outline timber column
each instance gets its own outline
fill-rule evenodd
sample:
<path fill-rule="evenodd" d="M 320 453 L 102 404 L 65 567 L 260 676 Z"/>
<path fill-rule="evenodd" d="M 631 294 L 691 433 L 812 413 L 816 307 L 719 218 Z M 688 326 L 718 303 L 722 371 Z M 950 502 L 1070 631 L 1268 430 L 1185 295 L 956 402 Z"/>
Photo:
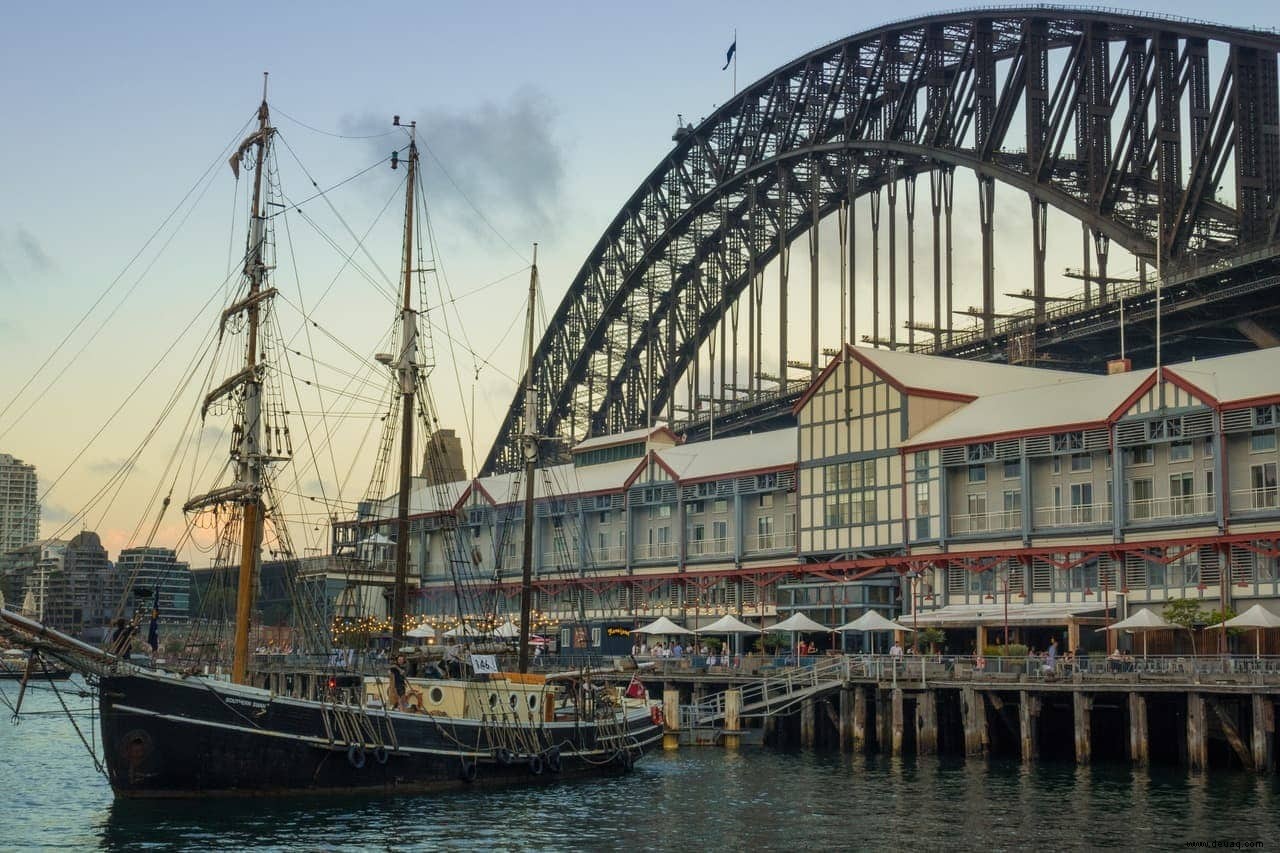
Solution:
<path fill-rule="evenodd" d="M 961 690 L 961 707 L 964 727 L 965 755 L 980 755 L 986 752 L 988 740 L 985 700 L 981 693 L 973 687 L 966 687 Z"/>
<path fill-rule="evenodd" d="M 903 689 L 899 687 L 893 689 L 891 695 L 891 748 L 893 756 L 902 756 L 904 729 Z"/>
<path fill-rule="evenodd" d="M 1253 694 L 1252 699 L 1252 750 L 1255 768 L 1260 773 L 1271 773 L 1274 769 L 1274 732 L 1275 726 L 1274 703 L 1270 696 L 1263 694 Z"/>
<path fill-rule="evenodd" d="M 1091 713 L 1093 701 L 1093 697 L 1080 691 L 1074 691 L 1073 696 L 1073 709 L 1075 754 L 1077 765 L 1086 765 L 1090 762 L 1091 754 Z"/>
<path fill-rule="evenodd" d="M 1190 769 L 1197 771 L 1203 771 L 1207 765 L 1207 730 L 1205 712 L 1205 701 L 1203 695 L 1196 693 L 1189 693 L 1187 697 L 1187 759 Z"/>
<path fill-rule="evenodd" d="M 730 689 L 725 692 L 725 729 L 724 744 L 727 749 L 735 750 L 739 747 L 741 738 L 738 733 L 741 727 L 740 716 L 742 700 L 741 689 Z"/>
<path fill-rule="evenodd" d="M 865 754 L 867 745 L 866 738 L 867 707 L 866 702 L 866 690 L 860 686 L 854 686 L 852 690 L 853 696 L 853 715 L 851 723 L 852 731 L 852 750 L 858 754 Z"/>
<path fill-rule="evenodd" d="M 840 752 L 850 751 L 853 740 L 853 734 L 852 730 L 854 695 L 856 688 L 845 686 L 840 690 L 838 735 Z"/>
<path fill-rule="evenodd" d="M 1130 725 L 1130 757 L 1133 764 L 1140 767 L 1146 767 L 1149 763 L 1149 731 L 1147 702 L 1145 696 L 1135 691 L 1129 694 L 1128 698 Z"/>
<path fill-rule="evenodd" d="M 884 754 L 892 754 L 893 729 L 891 690 L 876 688 L 876 729 L 877 749 Z"/>
<path fill-rule="evenodd" d="M 678 688 L 671 685 L 665 685 L 663 692 L 663 713 L 665 724 L 665 731 L 663 743 L 664 749 L 671 750 L 677 749 L 679 745 L 680 713 L 680 696 Z"/>
<path fill-rule="evenodd" d="M 1020 753 L 1023 763 L 1030 763 L 1038 759 L 1038 729 L 1041 700 L 1039 696 L 1029 691 L 1020 691 L 1019 704 L 1020 738 L 1021 746 Z"/>
<path fill-rule="evenodd" d="M 801 706 L 800 735 L 802 749 L 811 749 L 815 746 L 816 730 L 816 703 L 814 698 L 810 696 L 802 700 Z"/>
<path fill-rule="evenodd" d="M 929 755 L 936 754 L 938 750 L 937 694 L 932 690 L 923 690 L 917 694 L 916 710 L 917 724 L 917 755 Z"/>

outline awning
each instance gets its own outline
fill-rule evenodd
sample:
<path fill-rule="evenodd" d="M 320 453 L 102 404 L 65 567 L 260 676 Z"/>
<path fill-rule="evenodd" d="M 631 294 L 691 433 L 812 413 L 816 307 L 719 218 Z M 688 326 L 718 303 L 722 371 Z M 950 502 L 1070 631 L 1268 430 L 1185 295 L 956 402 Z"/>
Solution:
<path fill-rule="evenodd" d="M 902 614 L 898 621 L 905 626 L 935 626 L 939 627 L 990 626 L 1003 625 L 1006 621 L 1006 610 L 1003 601 L 979 605 L 967 604 L 948 605 L 934 610 L 922 611 L 915 615 L 908 613 Z M 1007 607 L 1007 622 L 1011 625 L 1062 625 L 1072 618 L 1094 616 L 1101 618 L 1106 608 L 1096 603 L 1027 604 L 1010 602 Z"/>

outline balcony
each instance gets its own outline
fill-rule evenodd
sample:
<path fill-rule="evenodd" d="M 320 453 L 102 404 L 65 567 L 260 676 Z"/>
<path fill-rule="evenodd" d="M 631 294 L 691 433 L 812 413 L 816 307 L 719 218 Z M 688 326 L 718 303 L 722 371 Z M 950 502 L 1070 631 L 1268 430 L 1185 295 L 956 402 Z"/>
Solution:
<path fill-rule="evenodd" d="M 1127 521 L 1139 523 L 1208 515 L 1215 513 L 1214 495 L 1209 492 L 1168 498 L 1158 498 L 1129 501 L 1127 509 Z"/>
<path fill-rule="evenodd" d="M 686 546 L 688 558 L 710 556 L 721 556 L 731 554 L 732 550 L 731 539 L 725 538 L 693 540 L 688 541 Z"/>
<path fill-rule="evenodd" d="M 626 556 L 626 549 L 624 545 L 612 546 L 597 547 L 591 552 L 591 556 L 594 562 L 599 565 L 618 564 L 625 562 Z"/>
<path fill-rule="evenodd" d="M 635 545 L 634 556 L 636 560 L 656 560 L 673 559 L 675 555 L 675 542 L 659 542 L 657 543 L 639 543 Z"/>
<path fill-rule="evenodd" d="M 758 534 L 745 536 L 744 548 L 746 553 L 758 553 L 774 551 L 791 551 L 795 549 L 796 542 L 794 531 L 782 534 Z"/>
<path fill-rule="evenodd" d="M 1112 504 L 1104 503 L 1079 504 L 1067 506 L 1035 508 L 1033 515 L 1033 524 L 1036 529 L 1045 528 L 1077 527 L 1107 524 L 1111 523 L 1113 516 Z"/>
<path fill-rule="evenodd" d="M 1022 523 L 1022 510 L 1010 510 L 997 512 L 951 515 L 950 520 L 951 534 L 956 535 L 963 535 L 1014 530 L 1020 530 Z"/>
<path fill-rule="evenodd" d="M 1231 491 L 1230 508 L 1232 512 L 1257 512 L 1273 511 L 1280 507 L 1280 500 L 1278 500 L 1278 491 L 1276 485 L 1267 487 L 1235 490 Z"/>

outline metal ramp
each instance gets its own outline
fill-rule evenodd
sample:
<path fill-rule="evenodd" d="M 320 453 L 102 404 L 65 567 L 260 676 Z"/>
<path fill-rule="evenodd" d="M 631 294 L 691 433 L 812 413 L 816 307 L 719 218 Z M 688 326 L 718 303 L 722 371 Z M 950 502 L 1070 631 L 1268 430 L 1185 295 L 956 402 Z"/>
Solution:
<path fill-rule="evenodd" d="M 806 698 L 838 688 L 850 679 L 852 665 L 848 658 L 844 656 L 818 662 L 811 666 L 791 667 L 761 678 L 758 682 L 740 686 L 741 697 L 740 717 L 763 717 L 786 712 Z M 681 728 L 685 730 L 712 727 L 722 722 L 725 716 L 725 691 L 703 698 L 700 702 L 681 706 Z"/>

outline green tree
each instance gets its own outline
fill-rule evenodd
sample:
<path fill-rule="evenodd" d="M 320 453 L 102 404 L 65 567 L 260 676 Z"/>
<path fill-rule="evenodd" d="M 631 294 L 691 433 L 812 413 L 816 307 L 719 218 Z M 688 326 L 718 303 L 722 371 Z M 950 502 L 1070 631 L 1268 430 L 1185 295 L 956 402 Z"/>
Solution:
<path fill-rule="evenodd" d="M 1194 654 L 1198 654 L 1194 630 L 1196 625 L 1206 624 L 1210 617 L 1210 613 L 1200 605 L 1199 601 L 1193 599 L 1177 598 L 1166 602 L 1163 614 L 1163 618 L 1167 621 L 1185 629 L 1191 639 Z"/>
<path fill-rule="evenodd" d="M 916 635 L 916 641 L 919 646 L 926 646 L 931 653 L 936 653 L 937 647 L 945 641 L 945 634 L 940 628 L 932 627 L 919 630 Z"/>

